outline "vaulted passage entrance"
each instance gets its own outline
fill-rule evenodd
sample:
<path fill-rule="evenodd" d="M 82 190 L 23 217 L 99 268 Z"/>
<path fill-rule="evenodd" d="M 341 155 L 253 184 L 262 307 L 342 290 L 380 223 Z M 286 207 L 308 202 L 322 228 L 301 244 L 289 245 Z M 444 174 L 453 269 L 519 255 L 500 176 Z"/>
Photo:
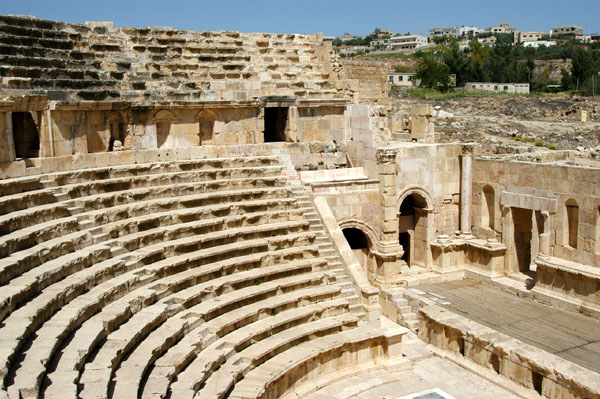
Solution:
<path fill-rule="evenodd" d="M 356 228 L 343 228 L 343 233 L 350 247 L 353 251 L 359 262 L 365 272 L 367 271 L 368 264 L 369 250 L 369 243 L 367 238 L 364 233 L 360 230 Z"/>
<path fill-rule="evenodd" d="M 36 114 L 31 112 L 13 112 L 12 117 L 13 139 L 14 139 L 15 153 L 16 158 L 35 158 L 39 157 L 40 146 L 39 121 Z"/>
<path fill-rule="evenodd" d="M 264 110 L 264 142 L 281 142 L 286 141 L 286 137 L 285 132 L 288 119 L 289 107 L 266 107 Z"/>

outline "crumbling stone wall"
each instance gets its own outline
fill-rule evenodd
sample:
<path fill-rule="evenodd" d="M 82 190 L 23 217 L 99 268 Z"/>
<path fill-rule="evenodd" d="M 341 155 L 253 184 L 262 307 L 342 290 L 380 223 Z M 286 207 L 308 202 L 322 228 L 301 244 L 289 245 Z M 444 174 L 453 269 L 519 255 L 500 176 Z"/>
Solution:
<path fill-rule="evenodd" d="M 52 99 L 65 101 L 82 100 L 122 100 L 129 101 L 186 100 L 233 100 L 238 101 L 265 96 L 293 96 L 299 98 L 334 98 L 345 97 L 357 102 L 377 102 L 386 101 L 385 81 L 387 69 L 366 61 L 346 61 L 341 65 L 331 63 L 334 56 L 330 43 L 323 41 L 321 34 L 280 34 L 258 33 L 185 31 L 162 27 L 130 28 L 114 28 L 112 23 L 89 22 L 85 24 L 77 24 L 42 20 L 21 16 L 0 16 L 0 74 L 4 91 L 26 92 L 31 89 L 42 90 Z M 336 76 L 332 76 L 334 64 L 338 66 Z"/>

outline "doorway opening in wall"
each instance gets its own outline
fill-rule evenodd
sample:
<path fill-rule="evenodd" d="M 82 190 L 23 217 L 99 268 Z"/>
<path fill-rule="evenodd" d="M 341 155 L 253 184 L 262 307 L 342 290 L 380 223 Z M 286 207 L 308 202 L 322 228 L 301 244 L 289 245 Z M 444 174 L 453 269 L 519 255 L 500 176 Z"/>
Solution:
<path fill-rule="evenodd" d="M 427 218 L 424 209 L 427 209 L 427 202 L 421 195 L 414 193 L 405 197 L 400 206 L 399 213 L 399 244 L 402 245 L 404 252 L 402 259 L 410 266 L 416 265 L 425 266 L 426 262 L 427 232 L 426 222 Z"/>
<path fill-rule="evenodd" d="M 16 158 L 35 158 L 39 157 L 40 147 L 39 119 L 37 113 L 31 112 L 13 112 L 12 115 L 13 141 L 14 139 L 15 154 Z"/>
<path fill-rule="evenodd" d="M 360 230 L 356 228 L 346 228 L 342 230 L 347 242 L 357 258 L 365 273 L 367 272 L 367 265 L 369 254 L 369 243 L 367 238 L 365 234 Z"/>
<path fill-rule="evenodd" d="M 286 137 L 285 132 L 288 119 L 289 107 L 266 107 L 264 110 L 264 142 L 286 142 Z"/>
<path fill-rule="evenodd" d="M 532 268 L 532 261 L 534 258 L 532 255 L 533 219 L 533 211 L 530 209 L 516 208 L 512 208 L 512 214 L 514 230 L 514 235 L 513 239 L 514 251 L 513 260 L 515 263 L 514 271 L 531 278 L 535 279 L 535 268 Z"/>

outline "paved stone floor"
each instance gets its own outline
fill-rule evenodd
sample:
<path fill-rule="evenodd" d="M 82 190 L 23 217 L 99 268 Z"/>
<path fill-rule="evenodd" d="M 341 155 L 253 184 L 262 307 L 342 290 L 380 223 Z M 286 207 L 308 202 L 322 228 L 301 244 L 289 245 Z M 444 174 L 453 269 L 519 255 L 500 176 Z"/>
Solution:
<path fill-rule="evenodd" d="M 523 298 L 480 282 L 467 279 L 432 285 L 420 286 L 412 292 L 423 291 L 428 298 L 449 309 L 463 316 L 580 365 L 596 372 L 600 372 L 600 320 L 548 306 L 527 298 Z"/>
<path fill-rule="evenodd" d="M 423 343 L 412 334 L 408 334 L 403 341 L 403 349 L 408 358 L 412 360 L 412 367 L 408 370 L 406 366 L 396 369 L 382 369 L 374 370 L 340 380 L 304 397 L 306 399 L 470 399 L 474 398 L 483 399 L 513 399 L 519 397 L 503 389 L 450 361 L 437 357 L 432 357 Z"/>

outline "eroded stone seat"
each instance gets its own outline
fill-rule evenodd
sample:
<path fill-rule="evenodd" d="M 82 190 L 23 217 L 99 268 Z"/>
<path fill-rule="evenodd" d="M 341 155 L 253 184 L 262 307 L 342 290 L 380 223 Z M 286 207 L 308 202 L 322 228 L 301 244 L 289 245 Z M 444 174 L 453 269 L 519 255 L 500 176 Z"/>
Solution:
<path fill-rule="evenodd" d="M 19 205 L 0 217 L 17 222 L 12 230 L 0 238 L 0 248 L 7 256 L 0 259 L 4 284 L 0 289 L 2 309 L 0 378 L 10 397 L 152 397 L 230 392 L 238 380 L 261 364 L 305 340 L 356 327 L 359 317 L 356 294 L 319 253 L 319 246 L 282 173 L 283 169 L 276 157 L 253 157 L 144 164 L 49 174 L 23 183 L 22 191 L 27 191 L 33 206 Z"/>

